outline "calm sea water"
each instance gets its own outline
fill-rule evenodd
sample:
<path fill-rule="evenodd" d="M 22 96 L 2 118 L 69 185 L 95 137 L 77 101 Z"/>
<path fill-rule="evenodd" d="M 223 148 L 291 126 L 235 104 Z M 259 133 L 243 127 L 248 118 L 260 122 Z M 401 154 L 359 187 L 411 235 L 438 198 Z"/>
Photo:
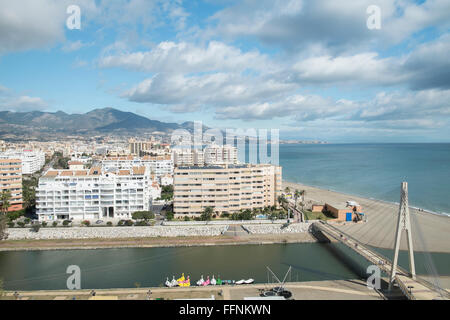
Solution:
<path fill-rule="evenodd" d="M 296 182 L 337 191 L 386 201 L 399 202 L 400 194 L 400 183 L 407 180 L 409 188 L 409 199 L 410 205 L 439 213 L 450 214 L 450 144 L 340 144 L 318 145 L 291 145 L 280 145 L 280 164 L 283 168 L 283 179 L 292 182 Z"/>

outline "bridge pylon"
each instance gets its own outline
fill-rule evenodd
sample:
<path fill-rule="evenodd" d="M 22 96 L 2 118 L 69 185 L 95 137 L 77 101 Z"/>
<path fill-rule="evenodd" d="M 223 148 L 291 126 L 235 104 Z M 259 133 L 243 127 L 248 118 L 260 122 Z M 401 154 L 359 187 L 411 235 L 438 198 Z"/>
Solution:
<path fill-rule="evenodd" d="M 401 187 L 401 195 L 396 235 L 394 254 L 394 258 L 391 271 L 389 286 L 389 290 L 391 290 L 396 275 L 398 262 L 398 257 L 400 248 L 401 238 L 403 231 L 406 231 L 407 240 L 409 257 L 410 275 L 415 281 L 416 277 L 414 255 L 411 225 L 410 220 L 410 216 L 408 200 L 408 182 L 402 182 Z"/>

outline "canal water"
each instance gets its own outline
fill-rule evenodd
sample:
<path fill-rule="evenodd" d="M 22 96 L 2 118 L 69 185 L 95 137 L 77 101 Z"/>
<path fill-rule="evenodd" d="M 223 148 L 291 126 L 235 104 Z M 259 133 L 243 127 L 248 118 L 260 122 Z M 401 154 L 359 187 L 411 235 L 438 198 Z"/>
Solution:
<path fill-rule="evenodd" d="M 65 271 L 69 265 L 78 265 L 81 270 L 81 289 L 129 288 L 138 286 L 145 287 L 156 287 L 162 285 L 167 278 L 180 277 L 182 272 L 191 277 L 191 282 L 195 282 L 202 276 L 219 276 L 223 279 L 234 280 L 253 278 L 260 284 L 268 281 L 267 265 L 281 279 L 291 265 L 293 267 L 289 281 L 306 281 L 356 279 L 362 278 L 369 263 L 339 244 L 302 243 L 298 244 L 251 245 L 165 248 L 139 248 L 79 250 L 0 252 L 0 276 L 3 280 L 3 287 L 7 290 L 42 290 L 65 289 L 68 276 Z"/>

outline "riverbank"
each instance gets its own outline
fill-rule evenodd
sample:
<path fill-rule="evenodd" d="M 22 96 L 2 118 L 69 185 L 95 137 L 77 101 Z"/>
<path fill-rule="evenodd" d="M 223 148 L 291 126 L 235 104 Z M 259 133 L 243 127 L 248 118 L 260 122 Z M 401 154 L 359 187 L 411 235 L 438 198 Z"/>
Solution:
<path fill-rule="evenodd" d="M 184 247 L 205 246 L 228 245 L 241 245 L 246 244 L 259 245 L 270 244 L 293 243 L 312 243 L 317 241 L 311 234 L 307 232 L 301 233 L 269 234 L 251 234 L 231 236 L 223 235 L 217 236 L 173 237 L 130 238 L 104 239 L 63 239 L 41 240 L 5 240 L 0 243 L 0 251 L 28 251 L 51 250 L 81 250 L 115 248 L 145 248 L 168 247 Z"/>
<path fill-rule="evenodd" d="M 335 225 L 340 229 L 364 243 L 375 247 L 386 248 L 393 248 L 398 215 L 398 204 L 361 197 L 291 182 L 283 181 L 283 188 L 288 187 L 292 190 L 306 190 L 306 195 L 305 200 L 308 206 L 312 203 L 344 203 L 349 200 L 357 201 L 361 206 L 368 220 L 366 223 L 342 223 Z M 448 241 L 450 233 L 450 218 L 446 216 L 434 214 L 416 209 L 410 207 L 411 220 L 413 235 L 413 246 L 415 251 L 450 253 L 450 244 Z M 405 236 L 402 240 L 401 250 L 406 250 L 407 248 Z M 399 186 L 399 199 L 400 197 L 400 184 Z"/>

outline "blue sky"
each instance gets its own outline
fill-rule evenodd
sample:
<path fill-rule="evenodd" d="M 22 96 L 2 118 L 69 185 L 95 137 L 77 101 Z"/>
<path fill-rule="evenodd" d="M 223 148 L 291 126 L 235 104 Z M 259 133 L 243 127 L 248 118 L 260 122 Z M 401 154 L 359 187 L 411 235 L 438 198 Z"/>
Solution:
<path fill-rule="evenodd" d="M 450 2 L 446 0 L 411 1 L 407 0 L 362 0 L 357 2 L 338 0 L 250 0 L 236 1 L 214 0 L 118 0 L 114 1 L 74 0 L 0 0 L 0 110 L 19 111 L 41 110 L 80 113 L 96 108 L 111 107 L 140 114 L 156 120 L 175 122 L 200 120 L 210 127 L 229 128 L 280 128 L 281 138 L 316 139 L 339 142 L 450 142 L 450 60 L 448 54 L 450 47 Z M 74 3 L 81 8 L 81 30 L 68 30 L 66 8 Z M 371 4 L 380 7 L 381 28 L 377 30 L 367 28 L 367 9 Z"/>

